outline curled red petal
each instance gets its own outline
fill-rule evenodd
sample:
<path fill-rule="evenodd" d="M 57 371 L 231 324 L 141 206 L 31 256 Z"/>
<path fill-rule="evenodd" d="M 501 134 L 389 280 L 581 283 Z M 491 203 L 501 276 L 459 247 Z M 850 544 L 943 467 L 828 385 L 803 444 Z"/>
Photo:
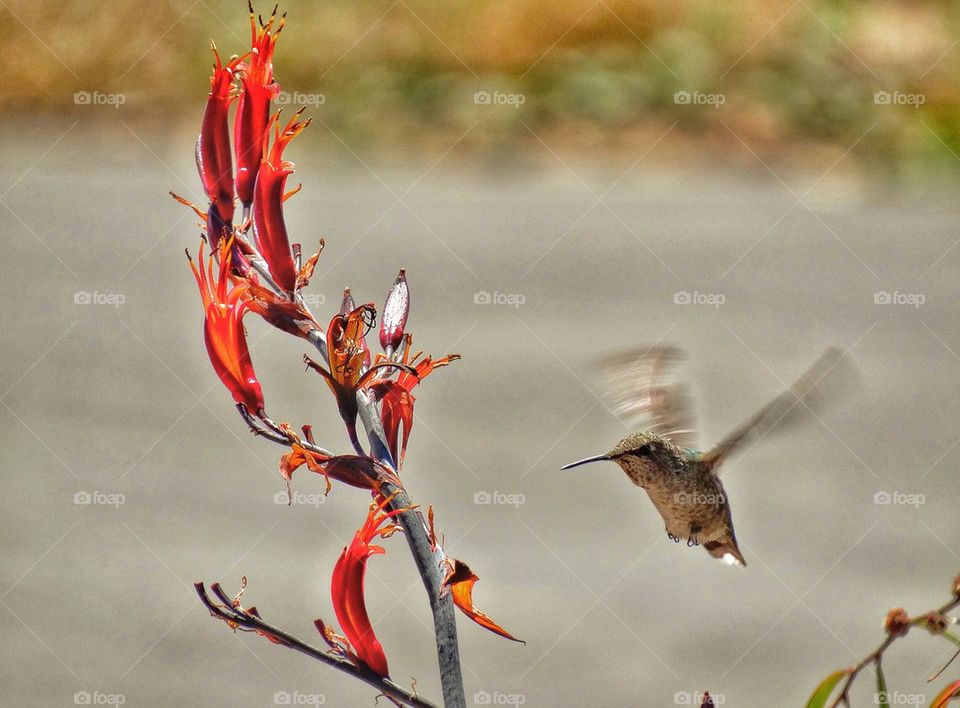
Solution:
<path fill-rule="evenodd" d="M 454 559 L 443 585 L 449 588 L 455 605 L 465 614 L 478 624 L 491 631 L 510 640 L 525 644 L 523 640 L 518 639 L 505 630 L 473 605 L 472 596 L 473 587 L 479 579 L 464 562 Z"/>

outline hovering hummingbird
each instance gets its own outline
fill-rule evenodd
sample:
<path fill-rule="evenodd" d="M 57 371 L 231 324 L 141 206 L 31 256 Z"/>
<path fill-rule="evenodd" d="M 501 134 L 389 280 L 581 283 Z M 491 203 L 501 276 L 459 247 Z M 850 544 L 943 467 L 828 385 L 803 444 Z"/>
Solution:
<path fill-rule="evenodd" d="M 732 454 L 774 429 L 796 421 L 805 409 L 817 410 L 827 399 L 836 396 L 838 385 L 855 379 L 853 367 L 846 355 L 838 349 L 829 349 L 790 387 L 708 451 L 699 452 L 693 425 L 692 402 L 687 385 L 675 377 L 678 362 L 683 359 L 682 351 L 673 347 L 655 347 L 616 355 L 605 361 L 608 395 L 615 413 L 643 430 L 624 437 L 609 453 L 591 457 L 566 465 L 563 469 L 603 460 L 615 461 L 633 482 L 644 489 L 664 521 L 668 537 L 675 542 L 685 539 L 689 547 L 702 545 L 712 556 L 742 567 L 746 564 L 736 540 L 728 497 L 718 475 L 719 466 Z"/>

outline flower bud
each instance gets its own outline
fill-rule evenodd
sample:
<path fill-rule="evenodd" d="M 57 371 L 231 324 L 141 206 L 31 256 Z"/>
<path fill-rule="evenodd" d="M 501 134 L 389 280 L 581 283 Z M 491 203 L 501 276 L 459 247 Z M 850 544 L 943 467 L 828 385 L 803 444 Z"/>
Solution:
<path fill-rule="evenodd" d="M 884 621 L 884 627 L 887 632 L 894 636 L 905 635 L 909 629 L 911 620 L 903 608 L 895 608 L 890 610 Z"/>
<path fill-rule="evenodd" d="M 397 348 L 402 341 L 409 312 L 409 291 L 405 275 L 405 270 L 401 269 L 386 299 L 381 320 L 379 337 L 381 346 L 389 357 Z"/>
<path fill-rule="evenodd" d="M 942 613 L 932 612 L 925 616 L 925 626 L 927 630 L 934 634 L 938 634 L 943 633 L 946 629 L 948 622 L 947 618 Z"/>

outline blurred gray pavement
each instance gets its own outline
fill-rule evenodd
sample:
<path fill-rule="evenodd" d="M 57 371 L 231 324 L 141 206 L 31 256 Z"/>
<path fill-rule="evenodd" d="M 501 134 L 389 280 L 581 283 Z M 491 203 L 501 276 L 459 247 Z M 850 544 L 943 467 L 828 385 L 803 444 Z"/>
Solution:
<path fill-rule="evenodd" d="M 881 619 L 892 605 L 916 612 L 942 604 L 960 567 L 956 460 L 960 447 L 960 330 L 957 326 L 960 209 L 954 184 L 881 186 L 838 165 L 800 174 L 697 165 L 663 141 L 609 166 L 539 150 L 510 159 L 466 160 L 454 149 L 435 164 L 398 165 L 359 155 L 317 126 L 289 149 L 305 189 L 286 206 L 289 229 L 306 250 L 321 236 L 328 241 L 311 288 L 323 318 L 335 311 L 342 287 L 380 304 L 399 267 L 406 267 L 414 302 L 409 326 L 417 347 L 437 355 L 458 351 L 464 359 L 434 374 L 419 388 L 416 420 L 403 475 L 415 501 L 434 506 L 449 551 L 477 571 L 476 604 L 528 644 L 508 643 L 464 620 L 458 623 L 468 699 L 531 706 L 670 706 L 708 688 L 725 706 L 799 706 L 823 676 L 871 651 L 882 637 Z M 328 586 L 334 562 L 365 514 L 366 495 L 337 485 L 323 504 L 277 505 L 279 447 L 249 436 L 210 367 L 202 342 L 200 301 L 182 253 L 199 243 L 193 215 L 165 196 L 168 188 L 200 200 L 189 131 L 136 124 L 7 123 L 2 130 L 3 364 L 0 374 L 0 434 L 4 453 L 0 513 L 0 703 L 13 706 L 73 706 L 77 692 L 134 706 L 197 705 L 269 706 L 284 698 L 333 706 L 373 705 L 370 689 L 254 635 L 234 635 L 203 610 L 190 583 L 221 581 L 230 593 L 248 576 L 247 596 L 268 621 L 317 644 L 313 618 L 334 619 Z M 858 396 L 776 440 L 763 440 L 730 463 L 724 477 L 748 568 L 729 568 L 668 539 L 652 506 L 613 464 L 560 473 L 562 463 L 609 449 L 626 431 L 597 399 L 596 358 L 613 348 L 667 341 L 686 348 L 705 441 L 710 444 L 766 402 L 831 344 L 850 349 L 865 382 Z M 403 539 L 394 537 L 369 565 L 367 603 L 396 681 L 437 700 L 439 684 L 427 606 Z M 333 401 L 319 378 L 302 370 L 303 345 L 248 317 L 252 356 L 273 417 L 312 426 L 324 446 L 348 450 Z M 885 663 L 890 690 L 930 693 L 923 679 L 951 654 L 950 646 L 916 633 Z M 316 500 L 324 481 L 303 470 L 294 478 L 294 489 Z M 855 704 L 872 704 L 873 679 L 865 676 Z"/>

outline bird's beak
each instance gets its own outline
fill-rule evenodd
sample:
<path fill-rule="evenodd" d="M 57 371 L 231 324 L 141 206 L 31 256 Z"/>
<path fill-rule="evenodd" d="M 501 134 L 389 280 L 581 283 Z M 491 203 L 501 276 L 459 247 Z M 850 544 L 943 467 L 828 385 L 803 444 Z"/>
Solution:
<path fill-rule="evenodd" d="M 567 464 L 560 469 L 565 470 L 585 464 L 600 461 L 609 460 L 612 458 L 607 454 L 603 454 L 590 457 L 574 462 Z"/>

